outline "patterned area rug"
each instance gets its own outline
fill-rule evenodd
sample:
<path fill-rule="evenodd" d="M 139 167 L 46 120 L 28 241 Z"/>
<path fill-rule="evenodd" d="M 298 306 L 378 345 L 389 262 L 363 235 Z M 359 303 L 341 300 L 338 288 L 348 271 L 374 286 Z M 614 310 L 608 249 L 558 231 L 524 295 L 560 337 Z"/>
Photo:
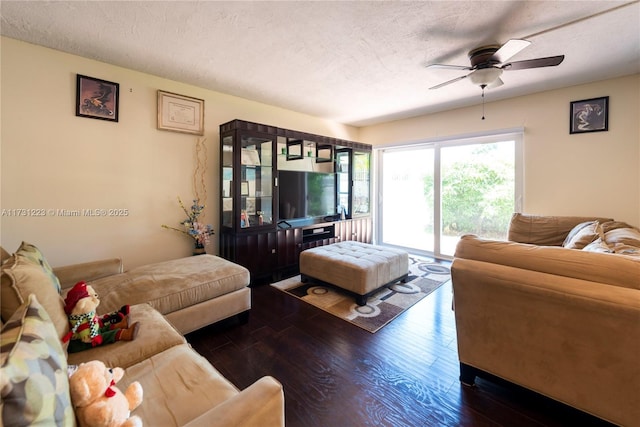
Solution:
<path fill-rule="evenodd" d="M 304 301 L 370 332 L 375 333 L 406 310 L 427 296 L 450 279 L 450 270 L 448 266 L 434 262 L 432 259 L 426 259 L 410 256 L 409 261 L 409 276 L 406 283 L 398 282 L 383 288 L 368 298 L 367 305 L 359 307 L 355 302 L 354 296 L 336 287 L 323 286 L 312 282 L 302 283 L 299 275 L 271 284 L 271 286 L 288 293 Z"/>

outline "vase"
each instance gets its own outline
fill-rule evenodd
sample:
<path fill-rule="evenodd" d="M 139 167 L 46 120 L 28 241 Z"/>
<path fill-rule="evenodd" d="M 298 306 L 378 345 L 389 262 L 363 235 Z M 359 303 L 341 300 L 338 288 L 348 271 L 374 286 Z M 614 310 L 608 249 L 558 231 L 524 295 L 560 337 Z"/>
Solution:
<path fill-rule="evenodd" d="M 199 255 L 206 254 L 206 251 L 204 245 L 200 243 L 196 243 L 193 251 L 193 255 Z"/>

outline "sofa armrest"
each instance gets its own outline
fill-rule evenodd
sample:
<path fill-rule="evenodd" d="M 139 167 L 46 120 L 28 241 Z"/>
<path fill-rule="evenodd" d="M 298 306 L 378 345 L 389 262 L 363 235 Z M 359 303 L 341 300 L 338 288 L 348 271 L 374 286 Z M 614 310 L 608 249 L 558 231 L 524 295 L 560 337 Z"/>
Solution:
<path fill-rule="evenodd" d="M 285 426 L 284 403 L 284 397 L 282 385 L 272 377 L 268 376 L 261 378 L 250 386 L 219 405 L 212 408 L 185 426 L 192 427 L 255 426 L 268 427 Z"/>
<path fill-rule="evenodd" d="M 118 258 L 107 259 L 53 268 L 54 273 L 59 279 L 63 289 L 69 288 L 81 281 L 91 281 L 116 274 L 122 273 L 124 269 L 122 259 Z"/>

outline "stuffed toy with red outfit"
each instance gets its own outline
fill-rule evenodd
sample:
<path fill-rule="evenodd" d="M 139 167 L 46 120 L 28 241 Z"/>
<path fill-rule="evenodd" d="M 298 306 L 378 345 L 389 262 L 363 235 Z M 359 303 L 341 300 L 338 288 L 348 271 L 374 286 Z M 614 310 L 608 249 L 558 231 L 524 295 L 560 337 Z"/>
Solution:
<path fill-rule="evenodd" d="M 70 332 L 63 338 L 63 342 L 70 341 L 68 351 L 75 352 L 118 341 L 130 341 L 134 339 L 140 326 L 137 322 L 130 326 L 128 322 L 129 306 L 125 305 L 119 311 L 111 312 L 99 318 L 96 313 L 96 309 L 100 302 L 97 294 L 91 286 L 82 281 L 77 283 L 68 293 L 65 299 L 65 308 L 70 324 Z"/>
<path fill-rule="evenodd" d="M 124 393 L 116 387 L 116 383 L 124 376 L 123 368 L 107 368 L 102 361 L 95 360 L 85 363 L 81 363 L 69 378 L 69 390 L 74 411 L 80 427 L 142 427 L 142 420 L 137 416 L 130 416 L 131 412 L 140 405 L 143 399 L 143 390 L 139 382 L 135 381 L 128 386 Z"/>

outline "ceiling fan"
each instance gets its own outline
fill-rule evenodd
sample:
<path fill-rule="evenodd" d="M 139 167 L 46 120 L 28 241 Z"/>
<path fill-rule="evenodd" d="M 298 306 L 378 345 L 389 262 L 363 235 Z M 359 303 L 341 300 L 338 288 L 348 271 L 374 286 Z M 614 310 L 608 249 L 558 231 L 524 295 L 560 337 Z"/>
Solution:
<path fill-rule="evenodd" d="M 430 64 L 426 68 L 435 68 L 472 71 L 471 73 L 458 77 L 432 87 L 428 89 L 437 89 L 458 81 L 469 78 L 472 83 L 478 85 L 483 89 L 488 88 L 497 87 L 504 84 L 500 77 L 504 71 L 536 68 L 554 66 L 559 65 L 564 59 L 564 55 L 540 58 L 511 62 L 506 62 L 512 57 L 532 43 L 522 39 L 511 39 L 501 46 L 497 45 L 482 46 L 474 49 L 469 52 L 470 66 L 465 66 L 441 64 Z"/>

